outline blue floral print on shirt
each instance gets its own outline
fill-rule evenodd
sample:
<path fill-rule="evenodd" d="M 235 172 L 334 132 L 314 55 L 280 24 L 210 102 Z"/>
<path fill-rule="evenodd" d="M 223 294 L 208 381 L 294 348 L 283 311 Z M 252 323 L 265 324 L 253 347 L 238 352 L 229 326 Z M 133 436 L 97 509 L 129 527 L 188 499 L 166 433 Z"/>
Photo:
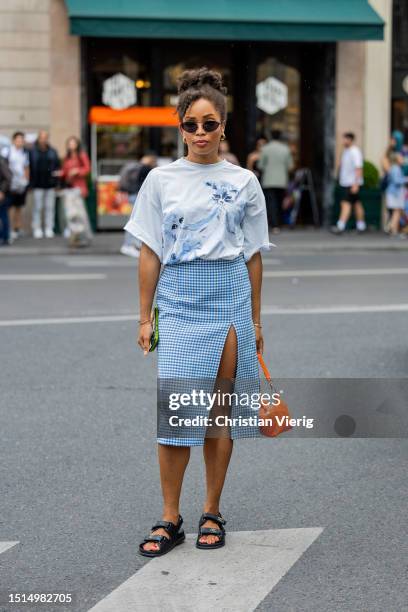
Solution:
<path fill-rule="evenodd" d="M 223 181 L 218 184 L 214 181 L 206 181 L 206 185 L 212 188 L 212 200 L 218 205 L 218 219 L 220 219 L 223 212 L 224 211 L 226 218 L 226 225 L 228 231 L 235 234 L 242 221 L 244 214 L 246 202 L 243 200 L 237 201 L 239 190 L 232 184 Z"/>
<path fill-rule="evenodd" d="M 224 182 L 218 184 L 213 181 L 206 181 L 205 185 L 212 188 L 211 199 L 215 206 L 209 215 L 193 223 L 185 223 L 184 216 L 176 211 L 166 216 L 163 220 L 163 233 L 165 240 L 168 240 L 174 244 L 170 259 L 172 263 L 177 263 L 182 260 L 186 260 L 186 255 L 190 255 L 187 259 L 193 259 L 196 255 L 195 251 L 202 246 L 201 234 L 207 229 L 213 220 L 219 222 L 225 214 L 226 226 L 228 231 L 235 234 L 243 219 L 246 201 L 236 201 L 239 191 L 234 185 Z"/>

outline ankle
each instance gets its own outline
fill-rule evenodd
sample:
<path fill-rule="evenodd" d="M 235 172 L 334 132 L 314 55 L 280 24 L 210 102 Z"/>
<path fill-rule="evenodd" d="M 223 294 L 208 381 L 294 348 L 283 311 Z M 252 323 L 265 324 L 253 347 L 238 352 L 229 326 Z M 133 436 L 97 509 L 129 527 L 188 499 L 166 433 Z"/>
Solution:
<path fill-rule="evenodd" d="M 219 511 L 219 504 L 215 503 L 207 503 L 205 504 L 204 505 L 204 513 L 209 513 L 213 514 L 218 515 Z"/>
<path fill-rule="evenodd" d="M 162 520 L 172 522 L 176 524 L 179 518 L 179 511 L 178 509 L 170 508 L 164 508 L 163 511 L 162 516 Z"/>

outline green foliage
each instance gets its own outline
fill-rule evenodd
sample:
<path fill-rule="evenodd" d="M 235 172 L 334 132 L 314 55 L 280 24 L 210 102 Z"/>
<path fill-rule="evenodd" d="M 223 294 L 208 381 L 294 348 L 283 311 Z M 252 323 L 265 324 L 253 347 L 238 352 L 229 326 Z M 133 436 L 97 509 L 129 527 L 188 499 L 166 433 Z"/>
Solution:
<path fill-rule="evenodd" d="M 379 187 L 380 176 L 379 171 L 375 165 L 371 162 L 367 160 L 364 160 L 363 169 L 364 187 L 368 189 L 374 189 Z"/>

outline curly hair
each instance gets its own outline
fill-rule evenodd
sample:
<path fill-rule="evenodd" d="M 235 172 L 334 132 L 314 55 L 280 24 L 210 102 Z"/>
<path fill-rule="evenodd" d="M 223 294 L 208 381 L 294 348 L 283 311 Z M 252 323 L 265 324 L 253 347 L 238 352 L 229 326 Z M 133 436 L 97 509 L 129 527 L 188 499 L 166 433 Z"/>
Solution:
<path fill-rule="evenodd" d="M 227 117 L 227 88 L 223 86 L 222 80 L 222 76 L 219 72 L 211 70 L 204 66 L 196 69 L 185 70 L 178 79 L 178 91 L 179 97 L 176 109 L 180 119 L 183 120 L 185 114 L 192 103 L 199 99 L 203 98 L 212 102 L 214 106 L 220 114 L 222 122 L 225 122 Z"/>

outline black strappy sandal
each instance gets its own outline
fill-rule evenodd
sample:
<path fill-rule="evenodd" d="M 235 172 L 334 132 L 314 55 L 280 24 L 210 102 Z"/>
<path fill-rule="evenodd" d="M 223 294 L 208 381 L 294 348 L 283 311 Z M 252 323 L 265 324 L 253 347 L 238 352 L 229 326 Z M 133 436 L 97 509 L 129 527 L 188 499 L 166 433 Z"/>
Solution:
<path fill-rule="evenodd" d="M 196 543 L 196 547 L 200 549 L 213 549 L 223 547 L 225 544 L 225 537 L 226 533 L 224 527 L 226 520 L 222 517 L 220 513 L 217 515 L 210 513 L 203 513 L 200 518 L 199 523 L 199 529 L 197 538 Z M 199 541 L 201 537 L 206 535 L 211 535 L 218 536 L 219 540 L 212 544 L 205 543 Z M 202 525 L 208 520 L 214 521 L 219 527 L 219 529 L 214 528 L 210 527 L 202 527 Z"/>
<path fill-rule="evenodd" d="M 185 540 L 185 535 L 184 530 L 179 530 L 183 522 L 181 514 L 176 525 L 169 521 L 159 521 L 151 527 L 151 532 L 161 528 L 165 529 L 169 536 L 169 537 L 162 535 L 150 535 L 141 542 L 139 546 L 139 553 L 144 556 L 151 557 L 155 557 L 163 555 L 169 552 L 176 546 Z M 153 542 L 159 544 L 159 550 L 146 550 L 142 547 L 148 542 Z"/>

